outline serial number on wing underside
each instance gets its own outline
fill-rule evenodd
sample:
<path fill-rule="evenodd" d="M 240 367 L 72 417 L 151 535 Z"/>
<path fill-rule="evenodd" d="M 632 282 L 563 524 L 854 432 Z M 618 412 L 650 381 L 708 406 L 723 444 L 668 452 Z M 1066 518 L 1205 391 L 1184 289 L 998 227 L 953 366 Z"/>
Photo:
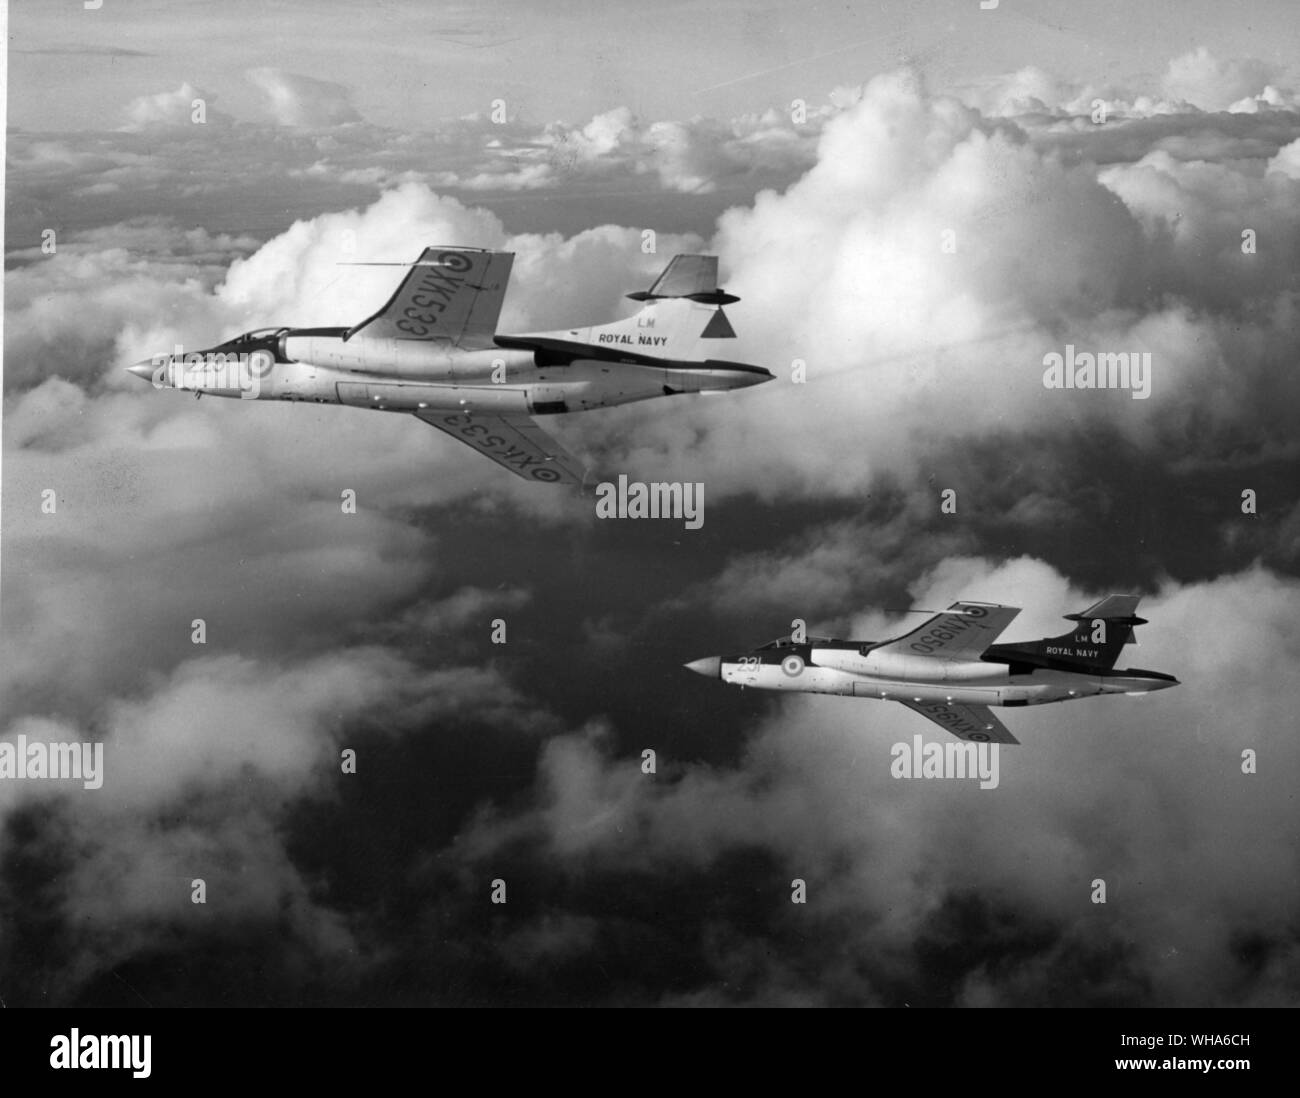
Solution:
<path fill-rule="evenodd" d="M 464 415 L 457 414 L 444 417 L 440 424 L 500 463 L 513 469 L 534 480 L 551 483 L 561 480 L 561 472 L 551 465 L 552 457 L 525 449 L 516 442 L 493 433 L 491 428 L 485 424 Z"/>

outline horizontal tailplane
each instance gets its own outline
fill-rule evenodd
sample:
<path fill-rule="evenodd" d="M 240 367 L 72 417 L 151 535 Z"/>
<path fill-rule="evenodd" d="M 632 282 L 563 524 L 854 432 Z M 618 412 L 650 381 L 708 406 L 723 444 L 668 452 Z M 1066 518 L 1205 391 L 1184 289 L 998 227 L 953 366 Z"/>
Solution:
<path fill-rule="evenodd" d="M 1082 612 L 1065 615 L 1066 619 L 1076 623 L 1074 629 L 1066 634 L 1033 642 L 997 646 L 999 659 L 1023 656 L 1028 663 L 1063 665 L 1081 671 L 1106 671 L 1113 668 L 1123 648 L 1134 641 L 1134 627 L 1147 622 L 1134 614 L 1141 596 L 1113 594 L 1105 597 Z"/>

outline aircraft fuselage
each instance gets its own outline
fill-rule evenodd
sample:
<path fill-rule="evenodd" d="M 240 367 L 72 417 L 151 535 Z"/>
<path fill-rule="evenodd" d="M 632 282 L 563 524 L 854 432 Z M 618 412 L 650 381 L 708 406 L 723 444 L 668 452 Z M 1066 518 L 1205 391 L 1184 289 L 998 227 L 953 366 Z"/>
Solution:
<path fill-rule="evenodd" d="M 747 655 L 713 657 L 688 666 L 705 674 L 715 673 L 725 682 L 760 689 L 835 694 L 890 700 L 990 706 L 1021 706 L 1063 701 L 1104 694 L 1139 694 L 1176 684 L 1172 677 L 1142 670 L 1116 670 L 1094 673 L 987 660 L 946 660 L 888 652 L 872 652 L 869 645 L 835 642 L 756 651 Z M 710 661 L 717 660 L 716 673 Z"/>
<path fill-rule="evenodd" d="M 714 359 L 697 362 L 649 359 L 640 353 L 631 361 L 576 357 L 556 362 L 543 352 L 502 348 L 465 351 L 440 342 L 346 336 L 346 329 L 282 329 L 241 346 L 238 341 L 203 352 L 157 356 L 130 369 L 158 386 L 232 398 L 326 403 L 404 412 L 424 410 L 539 415 L 591 410 L 676 394 L 735 389 L 771 379 L 767 371 Z"/>

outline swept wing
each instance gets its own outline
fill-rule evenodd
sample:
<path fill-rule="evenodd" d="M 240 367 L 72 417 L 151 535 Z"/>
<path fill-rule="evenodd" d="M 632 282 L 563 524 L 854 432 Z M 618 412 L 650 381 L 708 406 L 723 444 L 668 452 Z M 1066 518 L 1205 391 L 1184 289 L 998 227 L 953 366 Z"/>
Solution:
<path fill-rule="evenodd" d="M 995 604 L 958 601 L 946 611 L 931 618 L 912 632 L 878 646 L 872 651 L 955 660 L 974 660 L 979 658 L 1019 613 L 1019 608 Z"/>
<path fill-rule="evenodd" d="M 350 330 L 346 338 L 357 336 L 406 340 L 441 340 L 461 349 L 491 349 L 514 258 L 513 253 L 444 247 L 426 248 L 383 309 Z"/>
<path fill-rule="evenodd" d="M 586 469 L 582 462 L 564 449 L 527 415 L 491 415 L 429 410 L 414 413 L 418 418 L 471 447 L 523 479 L 533 482 L 570 484 L 580 486 L 585 482 Z"/>
<path fill-rule="evenodd" d="M 1014 744 L 1019 743 L 987 706 L 954 704 L 938 702 L 917 702 L 899 699 L 902 704 L 925 717 L 959 738 L 966 741 Z"/>

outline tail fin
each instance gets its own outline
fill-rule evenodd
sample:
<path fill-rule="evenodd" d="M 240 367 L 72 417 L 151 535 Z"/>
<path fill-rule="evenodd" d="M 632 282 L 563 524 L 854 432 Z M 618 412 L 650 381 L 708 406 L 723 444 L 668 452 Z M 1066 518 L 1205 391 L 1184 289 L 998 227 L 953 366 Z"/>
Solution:
<path fill-rule="evenodd" d="M 736 302 L 740 298 L 717 288 L 717 256 L 682 254 L 674 257 L 648 291 L 637 291 L 626 295 L 629 299 L 647 303 L 637 314 L 624 320 L 591 328 L 589 341 L 677 359 L 711 356 L 708 350 L 698 348 L 699 341 L 736 338 L 736 334 L 722 309 L 722 305 Z"/>
<path fill-rule="evenodd" d="M 717 287 L 717 256 L 682 254 L 674 258 L 648 291 L 638 291 L 625 296 L 646 304 L 638 313 L 625 319 L 593 327 L 494 337 L 497 346 L 539 350 L 560 362 L 582 356 L 590 347 L 598 348 L 598 357 L 622 361 L 668 359 L 680 361 L 703 361 L 718 357 L 716 340 L 737 338 L 721 306 L 740 300 Z"/>
<path fill-rule="evenodd" d="M 1066 619 L 1077 623 L 1072 631 L 1059 636 L 1028 643 L 1003 646 L 1008 654 L 1020 654 L 1037 661 L 1074 665 L 1077 669 L 1106 670 L 1113 668 L 1123 648 L 1130 643 L 1135 643 L 1133 626 L 1145 624 L 1147 620 L 1134 615 L 1141 596 L 1114 594 L 1107 596 L 1080 613 L 1065 615 Z"/>

